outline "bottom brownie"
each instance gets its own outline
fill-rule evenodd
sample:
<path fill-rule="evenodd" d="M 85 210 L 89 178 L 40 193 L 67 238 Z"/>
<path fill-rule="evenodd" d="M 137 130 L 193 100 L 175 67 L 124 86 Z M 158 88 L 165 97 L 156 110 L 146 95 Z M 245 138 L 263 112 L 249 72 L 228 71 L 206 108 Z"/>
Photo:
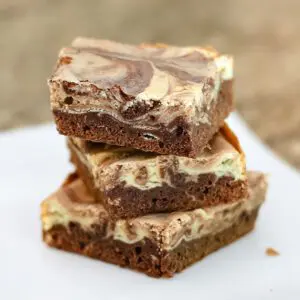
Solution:
<path fill-rule="evenodd" d="M 183 242 L 172 251 L 161 251 L 155 243 L 148 239 L 143 240 L 133 244 L 128 244 L 110 238 L 105 240 L 99 240 L 97 236 L 97 231 L 93 234 L 83 230 L 78 224 L 72 224 L 67 228 L 60 225 L 54 227 L 48 231 L 44 231 L 43 236 L 45 242 L 50 246 L 84 255 L 121 266 L 126 267 L 143 272 L 152 277 L 172 277 L 173 274 L 181 271 L 190 265 L 200 260 L 214 251 L 233 242 L 253 229 L 258 212 L 258 208 L 249 213 L 243 213 L 235 224 L 214 235 L 207 235 L 199 239 L 188 242 Z"/>
<path fill-rule="evenodd" d="M 170 277 L 175 273 L 180 271 L 214 251 L 236 240 L 253 229 L 260 205 L 264 202 L 267 185 L 264 175 L 260 173 L 248 172 L 249 184 L 249 197 L 234 203 L 219 205 L 215 207 L 184 212 L 179 212 L 149 215 L 132 219 L 126 219 L 112 220 L 102 204 L 94 203 L 94 199 L 88 192 L 81 179 L 75 176 L 69 178 L 61 188 L 43 202 L 42 207 L 43 239 L 48 245 L 61 249 L 74 252 L 108 262 L 140 271 L 155 277 Z"/>

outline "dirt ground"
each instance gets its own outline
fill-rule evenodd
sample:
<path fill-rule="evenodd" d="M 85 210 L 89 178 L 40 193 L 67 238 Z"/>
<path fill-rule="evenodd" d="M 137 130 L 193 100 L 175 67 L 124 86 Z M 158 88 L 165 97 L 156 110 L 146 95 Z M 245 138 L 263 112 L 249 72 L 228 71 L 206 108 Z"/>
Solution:
<path fill-rule="evenodd" d="M 236 78 L 236 101 L 238 110 L 263 140 L 295 166 L 300 168 L 300 17 L 300 0 L 225 0 L 221 1 L 213 0 L 198 1 L 194 0 L 110 0 L 106 1 L 54 0 L 0 0 L 0 44 L 1 48 L 0 65 L 0 86 L 1 90 L 0 107 L 0 130 L 48 121 L 52 120 L 49 109 L 46 79 L 50 73 L 60 46 L 67 45 L 76 35 L 82 35 L 113 39 L 125 42 L 162 42 L 183 45 L 189 44 L 212 45 L 220 51 L 231 53 L 235 56 Z"/>

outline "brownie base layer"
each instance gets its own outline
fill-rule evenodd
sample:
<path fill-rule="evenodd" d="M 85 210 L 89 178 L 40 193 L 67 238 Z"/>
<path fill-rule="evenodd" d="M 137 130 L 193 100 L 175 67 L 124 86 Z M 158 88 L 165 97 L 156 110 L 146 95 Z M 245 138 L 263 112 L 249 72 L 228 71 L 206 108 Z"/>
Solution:
<path fill-rule="evenodd" d="M 206 207 L 238 201 L 248 196 L 248 187 L 247 180 L 234 180 L 234 178 L 226 176 L 218 178 L 213 174 L 204 174 L 199 176 L 197 181 L 186 182 L 184 176 L 180 174 L 173 174 L 171 182 L 176 188 L 170 186 L 164 183 L 161 187 L 157 187 L 146 190 L 141 190 L 134 187 L 126 187 L 124 183 L 117 185 L 113 188 L 104 192 L 95 187 L 94 180 L 85 164 L 80 160 L 75 151 L 69 146 L 71 154 L 71 161 L 76 167 L 77 171 L 87 187 L 89 191 L 94 197 L 97 202 L 102 202 L 112 219 L 131 218 L 153 213 L 184 211 Z"/>
<path fill-rule="evenodd" d="M 241 214 L 237 222 L 233 225 L 214 235 L 208 235 L 196 240 L 185 242 L 181 242 L 175 249 L 170 251 L 160 250 L 157 244 L 148 239 L 143 240 L 133 244 L 127 244 L 111 238 L 105 239 L 101 239 L 103 235 L 101 229 L 90 232 L 84 231 L 79 224 L 73 223 L 69 223 L 68 228 L 60 225 L 55 226 L 48 231 L 43 231 L 43 240 L 50 246 L 60 249 L 77 253 L 107 262 L 139 271 L 154 277 L 171 277 L 176 273 L 181 271 L 190 265 L 200 260 L 212 252 L 224 246 L 233 242 L 253 229 L 258 213 L 259 207 L 251 212 Z"/>
<path fill-rule="evenodd" d="M 180 116 L 167 126 L 159 123 L 156 130 L 144 130 L 135 128 L 131 125 L 119 121 L 106 114 L 95 112 L 73 113 L 58 109 L 53 110 L 54 117 L 59 133 L 68 136 L 76 137 L 91 141 L 102 142 L 109 144 L 129 147 L 162 154 L 172 154 L 182 156 L 195 157 L 206 146 L 209 141 L 224 123 L 224 119 L 228 116 L 233 107 L 232 90 L 232 81 L 224 81 L 218 97 L 218 100 L 210 106 L 211 113 L 210 120 L 211 124 L 202 124 L 197 126 L 192 124 L 188 124 Z M 150 134 L 156 135 L 159 139 L 151 139 Z M 134 120 L 134 112 L 133 115 L 126 117 L 130 120 Z M 153 120 L 154 125 L 156 120 Z"/>

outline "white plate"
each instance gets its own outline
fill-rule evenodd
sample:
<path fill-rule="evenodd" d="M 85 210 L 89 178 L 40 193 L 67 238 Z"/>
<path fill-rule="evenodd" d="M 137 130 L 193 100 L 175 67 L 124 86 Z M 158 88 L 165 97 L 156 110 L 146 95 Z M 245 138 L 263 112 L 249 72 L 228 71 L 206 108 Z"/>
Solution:
<path fill-rule="evenodd" d="M 142 274 L 76 255 L 48 248 L 41 241 L 41 227 L 39 219 L 39 205 L 41 200 L 57 188 L 71 167 L 68 162 L 68 156 L 65 146 L 64 138 L 58 135 L 53 126 L 42 126 L 0 134 L 0 155 L 1 163 L 0 184 L 1 188 L 0 213 L 0 299 L 8 300 L 86 299 L 90 300 L 97 299 L 144 299 L 185 299 L 189 297 L 199 299 L 241 299 L 245 300 L 262 299 L 300 299 L 300 243 L 299 239 L 300 219 L 300 178 L 298 173 L 282 162 L 258 141 L 240 120 L 236 114 L 230 120 L 231 126 L 239 137 L 247 155 L 249 168 L 270 172 L 270 189 L 267 201 L 263 208 L 255 231 L 239 241 L 213 254 L 171 279 L 152 279 Z M 274 257 L 265 256 L 266 247 L 272 247 L 280 251 L 280 256 Z"/>

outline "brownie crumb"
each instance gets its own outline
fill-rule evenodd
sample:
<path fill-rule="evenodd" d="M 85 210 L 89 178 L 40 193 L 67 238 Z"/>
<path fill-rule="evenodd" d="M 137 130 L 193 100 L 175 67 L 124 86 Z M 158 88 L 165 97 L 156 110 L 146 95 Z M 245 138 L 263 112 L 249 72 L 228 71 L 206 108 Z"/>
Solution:
<path fill-rule="evenodd" d="M 279 256 L 280 254 L 278 251 L 273 248 L 269 247 L 270 248 L 267 248 L 265 252 L 267 254 L 265 255 L 272 256 Z"/>

